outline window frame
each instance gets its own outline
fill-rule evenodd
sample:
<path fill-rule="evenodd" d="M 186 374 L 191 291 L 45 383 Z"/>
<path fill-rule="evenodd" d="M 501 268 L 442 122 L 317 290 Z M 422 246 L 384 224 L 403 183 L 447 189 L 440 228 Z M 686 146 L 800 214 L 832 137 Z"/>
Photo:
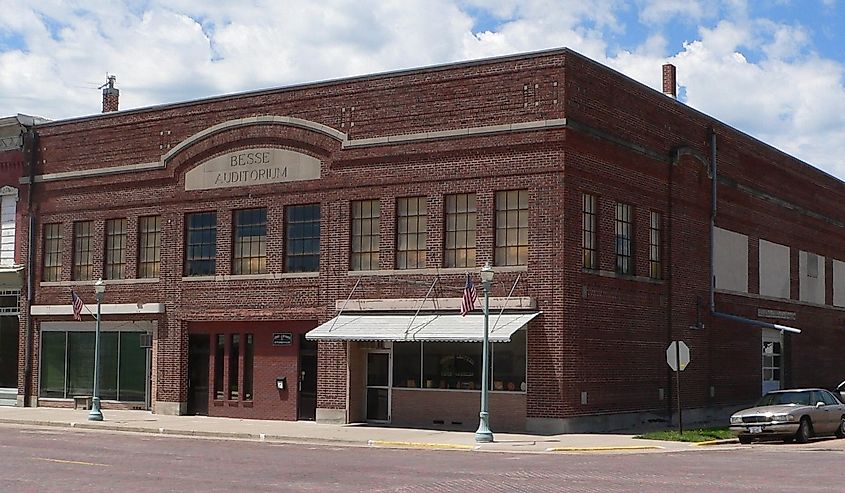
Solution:
<path fill-rule="evenodd" d="M 349 270 L 354 271 L 378 270 L 380 258 L 380 199 L 364 199 L 350 202 L 350 259 Z M 369 215 L 364 215 L 364 205 L 368 205 Z M 364 235 L 365 225 L 369 228 L 369 233 Z M 365 241 L 369 245 L 368 249 L 363 248 Z M 356 223 L 360 231 L 356 234 Z"/>
<path fill-rule="evenodd" d="M 444 268 L 476 267 L 477 241 L 477 194 L 472 193 L 446 195 L 444 199 L 444 245 L 443 256 Z M 464 229 L 459 229 L 463 223 Z"/>
<path fill-rule="evenodd" d="M 128 219 L 124 218 L 114 218 L 106 220 L 105 225 L 105 237 L 104 252 L 103 279 L 126 279 L 126 255 L 128 236 Z M 120 224 L 120 230 L 115 230 L 114 225 Z"/>
<path fill-rule="evenodd" d="M 137 277 L 147 279 L 160 277 L 161 241 L 161 215 L 151 215 L 138 217 L 138 249 L 137 272 Z M 152 230 L 149 226 L 152 220 L 153 226 Z"/>
<path fill-rule="evenodd" d="M 285 206 L 285 239 L 284 272 L 319 272 L 320 266 L 321 214 L 321 203 L 311 203 Z M 316 236 L 300 235 L 293 236 L 293 231 L 298 228 L 314 230 L 316 224 Z M 295 218 L 295 212 L 312 212 L 316 209 L 316 218 L 312 215 L 310 219 L 302 219 L 302 213 Z M 316 246 L 316 251 L 306 251 L 309 243 Z M 316 265 L 310 269 L 306 267 L 309 258 Z"/>
<path fill-rule="evenodd" d="M 598 203 L 598 199 L 596 195 L 587 193 L 582 193 L 582 268 L 590 270 L 598 270 L 598 252 L 597 235 L 598 213 L 597 207 Z"/>
<path fill-rule="evenodd" d="M 43 253 L 42 280 L 48 282 L 56 282 L 61 280 L 63 259 L 62 253 L 62 242 L 63 238 L 62 223 L 46 223 L 43 228 Z"/>
<path fill-rule="evenodd" d="M 633 208 L 631 204 L 622 202 L 616 202 L 615 225 L 616 273 L 623 275 L 635 275 L 634 254 Z"/>
<path fill-rule="evenodd" d="M 183 265 L 183 276 L 187 277 L 208 276 L 216 275 L 217 211 L 199 211 L 185 214 Z M 192 228 L 190 222 L 192 217 L 209 216 L 213 218 L 213 224 Z M 192 232 L 199 234 L 207 230 L 211 236 L 210 241 L 203 241 L 195 243 L 190 243 Z M 192 256 L 192 250 L 199 248 L 201 253 L 203 245 L 210 245 L 211 249 L 210 255 L 206 256 Z M 206 270 L 195 269 L 201 265 L 207 265 L 211 268 Z"/>
<path fill-rule="evenodd" d="M 662 220 L 663 222 L 662 214 L 658 211 L 650 211 L 649 218 L 649 276 L 653 279 L 657 280 L 662 279 L 662 233 L 663 229 Z"/>
<path fill-rule="evenodd" d="M 231 269 L 233 275 L 246 275 L 263 274 L 268 272 L 267 259 L 267 207 L 257 207 L 256 208 L 240 209 L 232 211 L 232 250 Z M 260 233 L 256 235 L 246 235 L 245 232 L 255 229 Z M 245 249 L 249 250 L 248 254 L 244 253 Z M 254 261 L 258 265 L 253 265 Z M 255 248 L 259 251 L 254 252 Z"/>
<path fill-rule="evenodd" d="M 494 257 L 494 266 L 522 266 L 528 264 L 529 237 L 529 198 L 527 189 L 496 191 L 495 202 L 495 217 L 494 232 L 495 236 Z M 511 258 L 512 253 L 516 253 L 516 259 Z"/>
<path fill-rule="evenodd" d="M 73 259 L 71 275 L 71 280 L 93 280 L 94 272 L 94 252 L 93 248 L 95 224 L 93 220 L 86 220 L 73 222 Z"/>
<path fill-rule="evenodd" d="M 426 268 L 427 259 L 427 238 L 428 206 L 426 196 L 414 196 L 396 198 L 396 252 L 395 265 L 397 270 L 418 269 Z M 415 213 L 412 213 L 412 205 L 415 205 Z"/>

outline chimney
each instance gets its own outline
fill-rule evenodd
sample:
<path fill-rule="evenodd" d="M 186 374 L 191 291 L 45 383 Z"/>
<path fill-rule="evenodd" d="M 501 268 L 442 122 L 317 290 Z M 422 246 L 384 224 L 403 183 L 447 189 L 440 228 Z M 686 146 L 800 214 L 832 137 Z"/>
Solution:
<path fill-rule="evenodd" d="M 668 96 L 676 100 L 676 66 L 667 63 L 662 66 L 663 93 Z"/>
<path fill-rule="evenodd" d="M 116 112 L 119 108 L 119 90 L 114 87 L 116 80 L 116 76 L 112 75 L 107 75 L 107 83 L 100 87 L 103 89 L 102 110 L 103 113 L 110 112 Z"/>

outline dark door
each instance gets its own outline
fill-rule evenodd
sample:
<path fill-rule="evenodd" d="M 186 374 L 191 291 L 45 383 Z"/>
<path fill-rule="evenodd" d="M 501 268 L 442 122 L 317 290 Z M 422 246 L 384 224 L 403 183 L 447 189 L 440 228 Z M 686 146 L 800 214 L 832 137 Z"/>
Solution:
<path fill-rule="evenodd" d="M 210 336 L 206 334 L 189 334 L 189 341 L 188 368 L 188 392 L 187 413 L 195 415 L 208 415 L 209 391 L 209 366 Z"/>
<path fill-rule="evenodd" d="M 317 341 L 307 340 L 302 333 L 299 338 L 299 365 L 300 369 L 298 395 L 298 420 L 315 420 L 316 416 L 317 365 Z"/>
<path fill-rule="evenodd" d="M 17 388 L 18 356 L 19 321 L 16 315 L 9 316 L 0 316 L 0 387 L 5 388 Z"/>

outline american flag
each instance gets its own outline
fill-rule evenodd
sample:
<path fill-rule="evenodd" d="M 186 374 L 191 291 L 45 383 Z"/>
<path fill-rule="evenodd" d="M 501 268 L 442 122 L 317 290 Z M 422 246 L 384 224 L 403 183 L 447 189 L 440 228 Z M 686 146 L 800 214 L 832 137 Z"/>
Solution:
<path fill-rule="evenodd" d="M 80 297 L 71 289 L 72 302 L 73 314 L 73 318 L 78 321 L 81 321 L 82 318 L 81 313 L 84 307 L 84 304 Z"/>
<path fill-rule="evenodd" d="M 473 284 L 469 272 L 466 275 L 466 283 L 465 288 L 463 292 L 463 296 L 461 306 L 461 315 L 464 316 L 469 312 L 473 310 L 475 303 L 477 299 L 477 294 Z"/>

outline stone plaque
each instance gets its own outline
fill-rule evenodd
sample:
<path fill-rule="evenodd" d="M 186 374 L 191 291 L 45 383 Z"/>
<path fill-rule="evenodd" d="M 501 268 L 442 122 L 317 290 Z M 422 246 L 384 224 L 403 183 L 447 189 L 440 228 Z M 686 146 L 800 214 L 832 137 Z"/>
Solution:
<path fill-rule="evenodd" d="M 796 312 L 758 308 L 757 313 L 758 318 L 766 318 L 786 320 L 796 320 Z"/>
<path fill-rule="evenodd" d="M 249 186 L 319 179 L 321 170 L 321 161 L 311 156 L 291 150 L 274 148 L 250 148 L 224 154 L 205 161 L 185 174 L 185 190 L 200 190 Z"/>

